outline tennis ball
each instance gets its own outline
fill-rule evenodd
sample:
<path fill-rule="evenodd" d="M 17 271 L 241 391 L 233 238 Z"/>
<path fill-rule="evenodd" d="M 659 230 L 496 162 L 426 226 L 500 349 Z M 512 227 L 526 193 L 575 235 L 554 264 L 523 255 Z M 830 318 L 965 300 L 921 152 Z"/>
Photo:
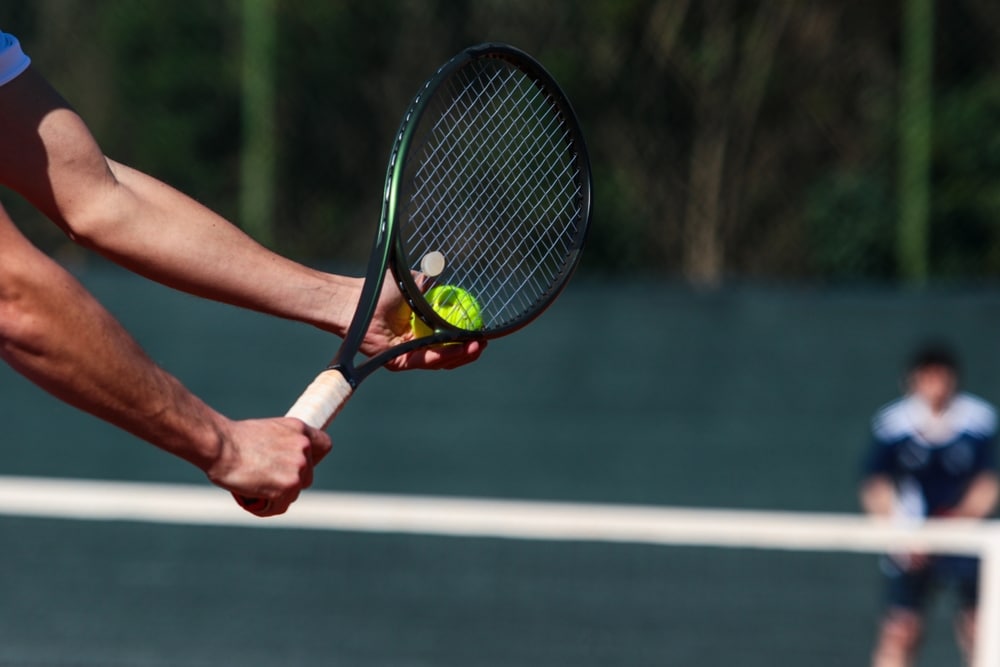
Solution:
<path fill-rule="evenodd" d="M 449 324 L 468 331 L 476 331 L 483 328 L 480 306 L 474 297 L 467 291 L 458 287 L 446 285 L 441 285 L 432 288 L 424 295 L 426 299 L 436 313 Z M 430 335 L 434 332 L 421 320 L 415 314 L 411 314 L 411 327 L 416 338 Z"/>

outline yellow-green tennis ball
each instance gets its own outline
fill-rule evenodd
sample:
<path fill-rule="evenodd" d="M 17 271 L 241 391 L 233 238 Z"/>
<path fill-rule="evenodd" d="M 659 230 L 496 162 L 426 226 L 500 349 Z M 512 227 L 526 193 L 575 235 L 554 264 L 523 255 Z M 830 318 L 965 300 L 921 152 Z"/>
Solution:
<path fill-rule="evenodd" d="M 477 331 L 483 328 L 483 323 L 480 306 L 474 297 L 467 291 L 458 287 L 446 285 L 441 285 L 432 288 L 425 294 L 425 298 L 439 316 L 453 326 L 469 331 Z M 416 337 L 423 337 L 434 333 L 425 323 L 414 315 L 411 315 L 411 327 Z"/>

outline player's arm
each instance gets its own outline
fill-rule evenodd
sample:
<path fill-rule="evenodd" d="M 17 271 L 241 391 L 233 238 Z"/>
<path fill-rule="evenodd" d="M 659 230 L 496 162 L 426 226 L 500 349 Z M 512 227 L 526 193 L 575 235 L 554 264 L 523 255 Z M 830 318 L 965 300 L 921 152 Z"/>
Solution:
<path fill-rule="evenodd" d="M 137 344 L 73 277 L 23 238 L 0 206 L 0 356 L 23 375 L 57 397 L 114 424 L 198 466 L 216 484 L 239 494 L 252 494 L 271 499 L 270 513 L 281 513 L 312 480 L 312 467 L 330 448 L 329 437 L 293 419 L 279 419 L 236 422 L 210 408 L 149 359 Z"/>
<path fill-rule="evenodd" d="M 266 250 L 244 233 L 202 205 L 156 179 L 107 159 L 82 120 L 31 66 L 27 71 L 0 89 L 0 156 L 0 181 L 18 191 L 80 243 L 145 276 L 192 293 L 294 319 L 312 322 L 327 330 L 343 332 L 360 288 L 360 281 L 330 275 L 301 266 Z"/>
<path fill-rule="evenodd" d="M 18 191 L 66 231 L 77 242 L 134 271 L 169 286 L 212 299 L 311 324 L 343 336 L 360 294 L 361 280 L 315 271 L 269 251 L 229 222 L 186 195 L 152 177 L 106 158 L 83 121 L 32 67 L 0 89 L 0 156 L 18 156 L 0 161 L 0 181 Z M 474 343 L 431 351 L 409 361 L 412 367 L 450 367 L 473 360 L 483 346 Z M 408 320 L 382 318 L 373 323 L 377 330 L 370 338 L 368 354 L 388 346 L 390 338 L 409 335 Z M 387 294 L 385 306 L 379 312 L 389 314 L 405 307 L 399 295 Z"/>
<path fill-rule="evenodd" d="M 872 427 L 872 432 L 861 468 L 861 481 L 859 489 L 859 498 L 861 506 L 865 513 L 872 516 L 884 518 L 891 517 L 896 511 L 897 492 L 892 473 L 893 467 L 893 445 L 881 436 L 879 424 L 880 415 L 877 415 Z"/>
<path fill-rule="evenodd" d="M 887 475 L 875 474 L 868 477 L 862 481 L 859 492 L 859 497 L 861 505 L 866 514 L 873 516 L 884 518 L 890 517 L 893 513 L 896 500 L 896 493 L 894 484 Z"/>
<path fill-rule="evenodd" d="M 996 472 L 990 471 L 980 473 L 974 478 L 959 504 L 949 512 L 949 516 L 961 518 L 968 518 L 979 519 L 991 516 L 996 509 L 1000 498 L 1000 481 Z"/>

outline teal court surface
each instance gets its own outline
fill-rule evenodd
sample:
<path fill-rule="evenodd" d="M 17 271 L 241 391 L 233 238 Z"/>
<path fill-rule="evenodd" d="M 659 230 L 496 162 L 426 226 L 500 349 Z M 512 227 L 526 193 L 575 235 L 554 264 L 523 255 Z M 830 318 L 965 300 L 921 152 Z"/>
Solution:
<path fill-rule="evenodd" d="M 439 535 L 368 525 L 351 528 L 281 527 L 247 519 L 235 505 L 210 522 L 99 515 L 53 489 L 46 517 L 7 504 L 0 517 L 0 666 L 43 666 L 420 665 L 844 665 L 866 663 L 879 607 L 877 561 L 872 555 L 699 547 L 671 547 L 590 540 L 525 539 L 468 534 Z M 317 472 L 316 492 L 459 501 L 466 499 L 806 512 L 855 513 L 854 486 L 870 413 L 895 394 L 902 352 L 937 320 L 950 319 L 968 365 L 969 388 L 993 400 L 1000 395 L 996 356 L 987 354 L 1000 312 L 989 296 L 733 289 L 705 296 L 654 284 L 602 287 L 583 279 L 535 325 L 508 339 L 493 342 L 478 365 L 446 373 L 377 374 L 367 381 L 331 428 L 336 448 Z M 281 413 L 333 352 L 333 343 L 321 332 L 181 296 L 113 271 L 92 271 L 81 276 L 158 361 L 213 405 L 237 418 Z M 183 515 L 187 490 L 206 495 L 205 510 L 229 503 L 196 469 L 53 400 L 5 368 L 0 371 L 4 433 L 0 472 L 10 488 L 26 482 L 92 480 L 139 485 Z M 921 664 L 958 664 L 943 603 Z M 126 495 L 115 499 L 115 508 L 140 503 Z M 606 319 L 591 316 L 595 302 L 607 308 Z"/>

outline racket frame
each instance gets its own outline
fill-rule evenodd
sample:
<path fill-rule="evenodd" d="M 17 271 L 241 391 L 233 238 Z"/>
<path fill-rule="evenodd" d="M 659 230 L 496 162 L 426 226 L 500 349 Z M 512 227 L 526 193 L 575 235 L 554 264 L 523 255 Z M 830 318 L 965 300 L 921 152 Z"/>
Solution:
<path fill-rule="evenodd" d="M 395 357 L 413 350 L 440 344 L 505 336 L 525 326 L 543 312 L 564 289 L 577 265 L 588 234 L 592 205 L 592 180 L 589 158 L 578 120 L 568 100 L 555 80 L 544 67 L 528 54 L 507 44 L 492 42 L 467 48 L 440 67 L 422 86 L 405 113 L 394 140 L 386 175 L 380 218 L 355 313 L 332 361 L 312 382 L 286 414 L 317 428 L 326 428 L 363 379 Z M 408 258 L 397 235 L 399 190 L 408 151 L 419 123 L 435 90 L 444 80 L 471 60 L 483 57 L 502 58 L 528 75 L 565 119 L 564 126 L 569 129 L 569 143 L 576 153 L 580 176 L 579 203 L 579 231 L 559 272 L 548 290 L 528 312 L 502 327 L 485 331 L 471 331 L 458 328 L 440 317 L 423 297 L 423 291 L 404 261 L 412 262 L 418 258 Z M 378 305 L 387 277 L 390 273 L 413 313 L 433 330 L 432 334 L 398 344 L 357 364 L 355 360 Z M 238 502 L 249 510 L 262 514 L 269 512 L 270 501 L 233 494 Z"/>
<path fill-rule="evenodd" d="M 587 238 L 592 207 L 592 181 L 589 157 L 579 121 L 569 101 L 552 75 L 536 60 L 525 52 L 505 43 L 489 42 L 467 48 L 448 61 L 426 80 L 411 102 L 396 133 L 387 167 L 380 220 L 368 263 L 358 308 L 336 355 L 327 368 L 342 373 L 352 388 L 356 388 L 362 380 L 396 356 L 427 346 L 481 339 L 492 339 L 508 335 L 525 326 L 548 308 L 564 289 L 579 263 L 579 258 Z M 563 125 L 568 131 L 568 142 L 576 152 L 580 175 L 579 220 L 582 230 L 577 236 L 558 275 L 547 292 L 525 317 L 518 318 L 502 327 L 485 331 L 472 331 L 459 328 L 440 317 L 422 295 L 422 291 L 408 265 L 419 265 L 419 258 L 408 258 L 396 231 L 399 223 L 399 193 L 408 152 L 421 119 L 438 86 L 470 61 L 485 57 L 498 58 L 526 73 L 564 119 Z M 433 334 L 401 343 L 355 365 L 356 353 L 372 320 L 387 274 L 391 273 L 396 285 L 417 317 L 433 330 Z"/>

